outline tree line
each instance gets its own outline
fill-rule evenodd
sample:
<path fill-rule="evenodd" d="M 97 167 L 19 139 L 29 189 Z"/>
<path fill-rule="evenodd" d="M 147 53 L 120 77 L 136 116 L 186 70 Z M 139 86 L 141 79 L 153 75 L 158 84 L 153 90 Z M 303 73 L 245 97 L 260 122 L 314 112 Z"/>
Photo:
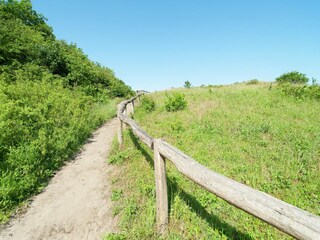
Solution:
<path fill-rule="evenodd" d="M 52 28 L 46 24 L 46 20 L 44 16 L 34 11 L 30 0 L 0 0 L 0 77 L 8 83 L 21 79 L 28 80 L 36 80 L 49 79 L 53 81 L 61 81 L 65 87 L 72 88 L 78 88 L 82 90 L 88 95 L 95 96 L 104 93 L 111 97 L 124 97 L 133 93 L 131 88 L 115 76 L 114 72 L 110 69 L 90 60 L 76 44 L 70 44 L 63 40 L 59 40 L 54 36 Z"/>

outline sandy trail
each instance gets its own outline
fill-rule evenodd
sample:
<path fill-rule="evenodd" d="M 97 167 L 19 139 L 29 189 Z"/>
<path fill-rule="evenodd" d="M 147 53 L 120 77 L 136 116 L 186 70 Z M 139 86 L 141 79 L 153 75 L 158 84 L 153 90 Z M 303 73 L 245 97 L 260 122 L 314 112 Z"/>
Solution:
<path fill-rule="evenodd" d="M 116 232 L 116 221 L 112 216 L 111 203 L 110 199 L 111 189 L 109 176 L 113 169 L 106 162 L 106 158 L 116 131 L 116 120 L 112 120 L 104 125 L 95 132 L 93 136 L 85 146 L 82 152 L 77 156 L 75 160 L 68 163 L 54 176 L 47 187 L 42 193 L 35 197 L 26 213 L 10 222 L 7 227 L 0 232 L 0 239 L 20 239 L 32 240 L 45 239 L 101 239 L 104 233 Z"/>

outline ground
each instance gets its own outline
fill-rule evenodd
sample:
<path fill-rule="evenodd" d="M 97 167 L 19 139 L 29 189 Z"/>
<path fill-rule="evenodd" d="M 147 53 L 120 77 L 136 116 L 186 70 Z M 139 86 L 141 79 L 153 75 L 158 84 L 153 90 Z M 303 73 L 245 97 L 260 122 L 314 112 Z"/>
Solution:
<path fill-rule="evenodd" d="M 25 214 L 21 214 L 12 219 L 0 232 L 0 239 L 6 240 L 23 239 L 37 240 L 38 239 L 100 239 L 104 234 L 109 233 L 116 232 L 117 219 L 114 219 L 112 215 L 112 204 L 110 199 L 111 191 L 110 175 L 113 171 L 113 167 L 107 164 L 106 159 L 113 139 L 116 131 L 116 120 L 111 120 L 96 131 L 80 153 L 76 157 L 75 159 L 67 163 L 53 178 L 47 187 L 41 194 L 35 196 Z"/>

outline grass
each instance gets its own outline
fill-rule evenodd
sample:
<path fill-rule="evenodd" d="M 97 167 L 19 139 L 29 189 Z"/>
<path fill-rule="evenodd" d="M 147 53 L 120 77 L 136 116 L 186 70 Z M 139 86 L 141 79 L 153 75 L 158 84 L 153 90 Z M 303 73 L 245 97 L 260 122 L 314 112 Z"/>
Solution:
<path fill-rule="evenodd" d="M 286 95 L 278 89 L 263 83 L 243 84 L 171 90 L 167 94 L 174 92 L 183 93 L 188 103 L 188 109 L 175 112 L 166 112 L 164 104 L 167 93 L 160 92 L 147 96 L 155 100 L 155 111 L 148 112 L 142 107 L 136 109 L 134 118 L 153 138 L 162 138 L 209 168 L 226 176 L 272 195 L 291 204 L 320 216 L 320 124 L 320 108 L 319 101 L 312 99 L 297 99 Z M 170 218 L 168 239 L 291 239 L 287 235 L 223 201 L 199 187 L 180 174 L 172 165 L 168 163 L 168 179 Z M 124 136 L 124 146 L 121 153 L 115 150 L 112 156 L 125 155 L 117 164 L 123 173 L 114 184 L 115 188 L 125 196 L 117 200 L 117 212 L 121 218 L 121 239 L 159 239 L 155 231 L 155 193 L 153 171 L 153 155 L 128 129 Z"/>

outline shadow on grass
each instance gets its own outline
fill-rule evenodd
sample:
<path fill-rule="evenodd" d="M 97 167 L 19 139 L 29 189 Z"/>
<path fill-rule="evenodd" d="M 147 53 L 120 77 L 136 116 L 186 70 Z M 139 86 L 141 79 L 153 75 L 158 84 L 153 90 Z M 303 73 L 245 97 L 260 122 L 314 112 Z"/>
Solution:
<path fill-rule="evenodd" d="M 173 179 L 167 178 L 168 189 L 169 209 L 169 213 L 171 210 L 172 200 L 176 194 L 190 207 L 192 211 L 196 213 L 199 217 L 206 221 L 208 224 L 221 232 L 226 236 L 231 239 L 253 240 L 254 239 L 247 234 L 239 231 L 234 227 L 220 219 L 216 216 L 208 212 L 195 197 L 191 195 L 178 186 L 178 184 Z M 154 169 L 154 165 L 153 158 L 143 146 L 130 129 L 129 134 L 130 138 L 135 146 L 142 154 L 152 169 Z"/>
<path fill-rule="evenodd" d="M 148 163 L 153 170 L 154 170 L 154 163 L 152 155 L 151 157 L 150 155 L 143 147 L 137 138 L 131 130 L 130 128 L 129 133 L 130 138 L 135 146 L 142 154 L 145 158 Z"/>

